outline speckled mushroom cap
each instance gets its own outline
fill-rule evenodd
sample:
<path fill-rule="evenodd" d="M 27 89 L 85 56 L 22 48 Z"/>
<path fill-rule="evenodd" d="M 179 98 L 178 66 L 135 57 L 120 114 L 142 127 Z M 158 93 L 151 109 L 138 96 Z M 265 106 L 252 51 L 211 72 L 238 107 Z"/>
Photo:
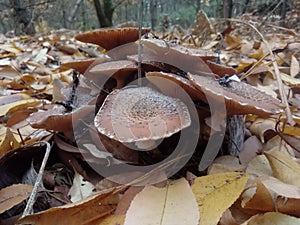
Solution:
<path fill-rule="evenodd" d="M 154 89 L 147 87 L 130 87 L 123 89 L 117 89 L 108 95 L 99 111 L 94 119 L 94 123 L 100 133 L 118 141 L 127 143 L 162 139 L 170 136 L 187 127 L 191 124 L 191 118 L 187 107 L 181 100 L 164 95 Z"/>
<path fill-rule="evenodd" d="M 242 82 L 238 82 L 233 80 L 228 83 L 228 85 L 220 85 L 217 79 L 210 77 L 196 75 L 188 73 L 188 78 L 197 89 L 205 95 L 211 97 L 217 102 L 221 102 L 225 100 L 226 108 L 227 112 L 227 116 L 239 114 L 255 114 L 264 117 L 274 114 L 282 113 L 284 107 L 279 100 L 256 88 L 246 83 Z M 206 102 L 206 98 L 202 100 Z"/>

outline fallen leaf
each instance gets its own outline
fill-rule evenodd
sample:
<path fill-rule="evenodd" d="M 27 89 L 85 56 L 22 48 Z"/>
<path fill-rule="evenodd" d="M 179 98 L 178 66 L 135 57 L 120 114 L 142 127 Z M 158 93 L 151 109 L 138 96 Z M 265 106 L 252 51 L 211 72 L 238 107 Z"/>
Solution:
<path fill-rule="evenodd" d="M 208 170 L 208 174 L 214 174 L 228 172 L 244 172 L 245 168 L 245 167 L 240 164 L 238 158 L 230 155 L 227 155 L 219 157 L 218 158 L 214 160 L 212 164 L 209 166 Z"/>
<path fill-rule="evenodd" d="M 170 181 L 165 188 L 159 188 L 152 186 L 147 186 L 139 193 L 136 196 L 132 202 L 126 214 L 125 225 L 155 224 L 168 225 L 166 224 L 175 225 L 179 225 L 186 224 L 193 225 L 193 224 L 197 225 L 199 220 L 199 213 L 196 201 L 192 191 L 187 181 L 183 178 L 175 181 Z M 145 208 L 141 206 L 146 204 Z"/>
<path fill-rule="evenodd" d="M 246 171 L 246 173 L 251 174 L 258 176 L 273 176 L 273 172 L 268 160 L 267 159 L 265 155 L 258 155 L 252 159 L 248 164 Z"/>
<path fill-rule="evenodd" d="M 68 195 L 70 195 L 71 202 L 77 202 L 86 198 L 93 194 L 94 185 L 91 183 L 85 180 L 84 179 L 77 171 L 75 171 L 74 180 L 73 178 L 73 183 L 69 191 Z"/>
<path fill-rule="evenodd" d="M 242 165 L 248 165 L 248 164 L 257 154 L 261 152 L 263 147 L 261 143 L 257 137 L 255 136 L 251 136 L 245 141 L 239 155 L 239 159 Z"/>
<path fill-rule="evenodd" d="M 0 190 L 0 214 L 6 211 L 20 203 L 25 200 L 30 196 L 33 189 L 33 187 L 32 185 L 24 184 L 16 184 L 9 186 Z"/>
<path fill-rule="evenodd" d="M 0 156 L 13 149 L 20 147 L 20 144 L 16 139 L 10 129 L 11 128 L 5 128 L 5 132 L 0 135 Z"/>
<path fill-rule="evenodd" d="M 289 155 L 278 150 L 277 151 L 276 149 L 265 152 L 264 153 L 267 158 L 269 162 L 275 177 L 284 182 L 290 184 L 300 187 L 300 175 L 299 173 L 300 169 L 300 165 L 294 161 L 292 159 Z"/>
<path fill-rule="evenodd" d="M 18 220 L 16 224 L 26 224 L 39 225 L 37 224 L 46 225 L 54 225 L 52 224 L 61 225 L 65 225 L 66 223 L 69 225 L 74 225 L 83 224 L 91 220 L 95 217 L 100 219 L 99 215 L 101 215 L 103 218 L 112 212 L 115 208 L 118 201 L 118 195 L 111 192 L 107 193 L 99 194 L 97 195 L 76 203 L 67 204 L 63 206 L 59 207 L 53 207 L 48 210 L 26 216 Z"/>
<path fill-rule="evenodd" d="M 270 136 L 274 136 L 276 134 L 275 132 L 276 120 L 271 118 L 265 119 L 258 118 L 251 124 L 250 129 L 251 133 L 255 135 L 260 138 L 261 142 L 265 144 L 266 140 L 270 139 Z"/>
<path fill-rule="evenodd" d="M 247 221 L 241 225 L 268 225 L 272 224 L 281 225 L 295 225 L 300 224 L 300 219 L 291 216 L 276 212 L 268 212 L 264 214 L 259 214 L 252 217 Z"/>
<path fill-rule="evenodd" d="M 291 58 L 290 73 L 291 77 L 295 77 L 298 73 L 299 75 L 300 67 L 299 62 L 295 56 L 292 56 Z"/>
<path fill-rule="evenodd" d="M 200 216 L 201 216 L 199 225 L 216 225 L 220 219 L 222 215 L 236 200 L 240 196 L 249 177 L 248 175 L 234 172 L 230 172 L 232 173 L 215 174 L 196 178 L 192 186 L 192 190 L 196 197 L 200 212 Z"/>

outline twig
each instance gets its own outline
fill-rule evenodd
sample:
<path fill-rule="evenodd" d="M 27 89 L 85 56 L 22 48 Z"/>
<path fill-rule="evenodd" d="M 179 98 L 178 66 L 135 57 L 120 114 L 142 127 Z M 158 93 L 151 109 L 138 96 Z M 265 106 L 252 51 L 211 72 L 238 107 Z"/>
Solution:
<path fill-rule="evenodd" d="M 38 188 L 40 185 L 46 164 L 50 154 L 51 148 L 50 144 L 49 143 L 44 141 L 39 141 L 41 142 L 36 142 L 32 144 L 28 145 L 25 146 L 32 146 L 38 144 L 45 144 L 46 146 L 46 151 L 40 168 L 35 184 L 31 194 L 24 211 L 22 215 L 22 217 L 26 217 L 24 216 L 31 214 L 33 210 L 33 206 L 35 202 L 37 193 L 38 192 Z"/>
<path fill-rule="evenodd" d="M 276 76 L 280 95 L 282 103 L 286 106 L 285 110 L 287 118 L 287 122 L 292 126 L 295 125 L 295 121 L 293 120 L 289 105 L 287 98 L 287 97 L 284 91 L 282 79 L 281 78 L 279 69 L 272 50 L 268 42 L 256 27 L 249 23 L 236 19 L 229 18 L 228 20 L 235 22 L 241 23 L 251 27 L 260 37 L 266 46 L 272 59 L 272 63 L 274 68 L 274 72 Z"/>

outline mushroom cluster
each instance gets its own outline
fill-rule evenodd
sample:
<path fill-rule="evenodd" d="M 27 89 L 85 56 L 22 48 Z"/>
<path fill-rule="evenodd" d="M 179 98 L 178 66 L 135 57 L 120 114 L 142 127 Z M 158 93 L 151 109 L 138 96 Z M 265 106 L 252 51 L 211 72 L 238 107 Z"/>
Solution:
<path fill-rule="evenodd" d="M 106 29 L 78 35 L 75 39 L 86 42 L 97 44 L 107 50 L 107 55 L 110 56 L 110 50 L 117 48 L 120 52 L 121 57 L 112 57 L 104 62 L 91 64 L 84 74 L 89 79 L 102 89 L 110 78 L 115 81 L 110 93 L 102 93 L 101 101 L 97 103 L 99 109 L 94 120 L 94 124 L 100 134 L 120 143 L 126 144 L 133 143 L 140 149 L 152 149 L 156 147 L 155 141 L 167 138 L 191 125 L 191 118 L 188 108 L 180 98 L 161 93 L 155 87 L 154 77 L 159 77 L 175 83 L 185 91 L 194 102 L 210 103 L 207 98 L 213 99 L 217 103 L 224 102 L 227 117 L 239 114 L 255 114 L 262 117 L 283 112 L 283 106 L 280 101 L 248 84 L 230 78 L 238 72 L 233 68 L 221 65 L 212 61 L 218 58 L 216 54 L 201 50 L 170 43 L 164 40 L 146 38 L 141 40 L 142 52 L 138 55 L 138 45 L 134 43 L 127 46 L 125 44 L 136 41 L 138 37 L 138 28 L 120 28 L 118 29 Z M 138 78 L 138 65 L 141 58 L 141 75 L 147 80 L 136 87 L 128 85 Z M 141 33 L 145 34 L 150 29 L 144 28 Z M 117 50 L 112 55 L 116 56 Z"/>

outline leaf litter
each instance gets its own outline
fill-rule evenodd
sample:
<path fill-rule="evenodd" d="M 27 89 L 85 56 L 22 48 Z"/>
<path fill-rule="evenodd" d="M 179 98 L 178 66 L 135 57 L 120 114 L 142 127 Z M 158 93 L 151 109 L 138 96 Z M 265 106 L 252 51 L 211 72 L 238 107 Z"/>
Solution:
<path fill-rule="evenodd" d="M 135 51 L 123 51 L 119 57 L 103 50 L 103 46 L 92 44 L 76 31 L 60 30 L 35 36 L 7 38 L 0 44 L 0 114 L 1 118 L 0 167 L 4 168 L 0 181 L 0 223 L 15 215 L 14 224 L 146 224 L 225 224 L 299 224 L 299 195 L 299 142 L 300 109 L 299 98 L 299 36 L 294 31 L 268 26 L 263 34 L 250 23 L 232 19 L 233 27 L 223 30 L 224 39 L 222 43 L 206 16 L 199 13 L 189 36 L 170 33 L 161 40 L 144 40 L 144 47 L 151 50 L 141 65 L 150 83 L 155 84 L 153 77 L 162 77 L 177 83 L 192 97 L 201 118 L 201 131 L 198 145 L 190 161 L 177 174 L 166 180 L 165 169 L 176 165 L 176 160 L 165 164 L 147 173 L 110 174 L 106 177 L 99 175 L 87 164 L 100 166 L 106 170 L 121 170 L 123 163 L 139 166 L 147 166 L 167 158 L 177 144 L 176 134 L 166 139 L 154 150 L 137 154 L 132 147 L 97 133 L 93 123 L 94 117 L 112 91 L 123 87 L 137 78 Z M 227 85 L 241 85 L 235 81 L 228 81 L 227 75 L 234 74 L 240 78 L 250 94 L 250 102 L 234 102 L 236 98 L 228 97 L 226 108 L 230 110 L 230 115 L 243 114 L 243 143 L 237 155 L 232 155 L 225 140 L 216 158 L 205 171 L 199 171 L 198 166 L 208 135 L 218 131 L 209 123 L 210 112 L 206 105 L 207 101 L 203 96 L 208 93 L 218 101 L 218 93 L 228 89 Z M 29 145 L 39 141 L 47 141 L 53 143 L 49 160 L 45 169 L 42 187 L 36 191 L 46 193 L 51 204 L 43 208 L 38 197 L 33 207 L 34 213 L 20 218 L 33 187 L 22 183 L 22 174 L 32 166 L 38 169 L 43 161 L 27 150 Z M 197 75 L 197 67 L 177 68 L 168 56 L 181 58 L 185 62 L 199 62 L 199 67 L 205 69 Z M 120 74 L 97 71 L 106 65 L 121 67 L 120 60 L 133 67 L 124 74 L 125 68 L 118 68 Z M 267 94 L 277 103 L 272 105 L 277 109 L 269 112 L 263 98 L 261 105 L 255 105 L 255 98 Z M 222 78 L 223 84 L 217 83 L 215 91 L 210 86 L 205 93 L 202 82 L 216 82 Z M 194 30 L 201 25 L 211 34 L 209 39 Z M 119 46 L 120 37 L 111 37 L 108 48 Z M 29 167 L 25 168 L 18 164 L 12 164 L 13 160 L 20 161 L 20 153 Z M 97 39 L 98 31 L 87 34 L 89 39 Z M 172 44 L 171 40 L 179 40 L 181 46 Z M 151 184 L 144 185 L 146 179 L 152 180 Z M 133 38 L 125 42 L 135 42 L 136 32 Z M 258 93 L 251 97 L 253 87 Z M 117 32 L 124 36 L 126 29 Z M 164 177 L 165 182 L 161 182 L 157 177 Z M 219 58 L 220 64 L 211 60 Z M 80 72 L 74 76 L 74 69 Z"/>

